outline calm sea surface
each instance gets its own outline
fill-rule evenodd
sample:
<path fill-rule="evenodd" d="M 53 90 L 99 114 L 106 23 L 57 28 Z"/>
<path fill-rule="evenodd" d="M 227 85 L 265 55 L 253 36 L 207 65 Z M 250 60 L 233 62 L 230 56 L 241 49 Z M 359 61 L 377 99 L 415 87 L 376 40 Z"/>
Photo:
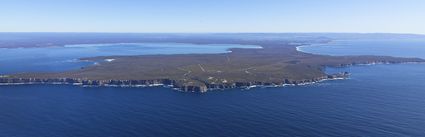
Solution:
<path fill-rule="evenodd" d="M 335 41 L 325 44 L 316 44 L 308 46 L 302 46 L 297 48 L 300 50 L 306 52 L 320 54 L 333 55 L 337 56 L 338 55 L 379 55 L 401 57 L 414 57 L 425 58 L 425 39 L 391 39 L 389 40 L 339 40 Z"/>
<path fill-rule="evenodd" d="M 93 65 L 95 62 L 80 61 L 79 58 L 87 57 L 119 55 L 144 55 L 167 54 L 187 54 L 194 53 L 203 54 L 226 53 L 229 48 L 261 48 L 260 46 L 248 45 L 226 44 L 202 44 L 202 45 L 183 43 L 118 43 L 114 44 L 91 44 L 69 45 L 62 47 L 34 48 L 0 48 L 0 74 L 27 72 L 41 72 L 62 71 L 76 69 L 89 65 Z"/>
<path fill-rule="evenodd" d="M 276 88 L 260 88 L 249 90 L 231 90 L 211 92 L 205 94 L 183 93 L 164 88 L 84 88 L 72 86 L 56 85 L 0 86 L 0 136 L 33 137 L 55 137 L 59 136 L 106 137 L 163 136 L 337 136 L 425 136 L 425 64 L 397 64 L 389 65 L 357 66 L 346 68 L 329 68 L 328 72 L 348 71 L 352 73 L 351 78 L 346 80 L 330 81 L 307 86 Z M 406 43 L 400 42 L 400 45 L 381 47 L 384 49 L 396 47 L 401 56 L 411 56 L 420 50 L 425 54 L 424 48 L 419 45 L 403 48 Z M 355 49 L 359 53 L 363 52 L 370 54 L 369 50 L 353 47 L 345 53 L 349 54 Z M 380 42 L 370 42 L 370 47 L 381 46 Z M 327 52 L 325 47 L 323 53 Z"/>

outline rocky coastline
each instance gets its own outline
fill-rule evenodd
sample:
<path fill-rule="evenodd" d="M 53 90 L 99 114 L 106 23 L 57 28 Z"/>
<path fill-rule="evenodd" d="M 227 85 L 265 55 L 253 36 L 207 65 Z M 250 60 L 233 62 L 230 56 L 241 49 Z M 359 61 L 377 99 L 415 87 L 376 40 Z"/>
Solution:
<path fill-rule="evenodd" d="M 217 84 L 205 83 L 197 85 L 188 85 L 175 80 L 166 79 L 152 80 L 92 80 L 76 78 L 50 78 L 46 79 L 38 78 L 12 78 L 6 75 L 0 76 L 0 85 L 19 85 L 42 84 L 55 84 L 72 85 L 86 87 L 150 87 L 154 87 L 158 86 L 165 87 L 169 87 L 179 91 L 188 92 L 199 92 L 203 93 L 208 91 L 217 90 L 231 89 L 236 88 L 242 88 L 247 89 L 255 87 L 280 87 L 288 85 L 294 85 L 292 86 L 311 84 L 327 80 L 343 79 L 348 78 L 350 74 L 347 72 L 343 72 L 335 74 L 328 75 L 321 77 L 312 79 L 300 80 L 294 80 L 284 79 L 280 82 L 238 82 Z"/>
<path fill-rule="evenodd" d="M 247 89 L 257 87 L 280 87 L 290 85 L 305 85 L 320 82 L 325 80 L 344 79 L 349 77 L 349 73 L 345 72 L 334 74 L 325 74 L 325 67 L 348 67 L 354 65 L 379 64 L 418 63 L 423 63 L 425 60 L 418 58 L 404 58 L 385 56 L 338 56 L 318 55 L 301 52 L 296 49 L 297 45 L 291 44 L 286 42 L 272 41 L 260 41 L 258 42 L 238 42 L 242 44 L 259 45 L 264 48 L 258 49 L 229 49 L 230 53 L 216 54 L 193 54 L 171 55 L 152 55 L 130 56 L 105 56 L 84 58 L 80 60 L 88 60 L 92 61 L 101 60 L 111 60 L 100 62 L 96 65 L 81 68 L 81 69 L 62 72 L 39 73 L 33 72 L 6 75 L 0 76 L 0 85 L 44 84 L 62 84 L 86 87 L 144 87 L 159 86 L 172 88 L 176 90 L 187 92 L 204 92 L 218 90 L 237 88 Z"/>

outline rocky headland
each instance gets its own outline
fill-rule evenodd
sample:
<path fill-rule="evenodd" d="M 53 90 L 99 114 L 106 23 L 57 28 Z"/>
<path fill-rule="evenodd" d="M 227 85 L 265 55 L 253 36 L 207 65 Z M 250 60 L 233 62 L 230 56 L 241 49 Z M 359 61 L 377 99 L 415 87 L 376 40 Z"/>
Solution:
<path fill-rule="evenodd" d="M 64 72 L 46 73 L 25 73 L 6 75 L 0 77 L 0 85 L 29 84 L 67 84 L 83 86 L 106 86 L 131 87 L 164 86 L 187 92 L 205 92 L 212 90 L 235 88 L 268 87 L 276 87 L 288 85 L 299 85 L 318 82 L 325 80 L 347 78 L 349 75 L 348 71 L 335 74 L 325 74 L 325 67 L 343 67 L 352 65 L 363 64 L 420 62 L 425 62 L 425 60 L 417 58 L 402 58 L 383 56 L 331 56 L 310 54 L 297 51 L 296 47 L 300 45 L 279 41 L 232 41 L 232 43 L 239 44 L 259 45 L 264 48 L 258 49 L 228 49 L 232 52 L 220 54 L 194 54 L 172 55 L 152 55 L 130 56 L 115 56 L 82 58 L 81 60 L 97 61 L 98 65 L 89 66 L 76 70 Z"/>

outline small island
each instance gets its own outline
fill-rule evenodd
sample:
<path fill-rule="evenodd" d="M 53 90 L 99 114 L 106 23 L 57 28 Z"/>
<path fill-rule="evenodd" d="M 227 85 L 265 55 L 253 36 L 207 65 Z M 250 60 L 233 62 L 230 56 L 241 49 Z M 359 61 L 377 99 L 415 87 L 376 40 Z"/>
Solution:
<path fill-rule="evenodd" d="M 345 78 L 349 75 L 348 71 L 335 74 L 325 74 L 325 67 L 342 67 L 359 64 L 392 63 L 421 62 L 425 62 L 425 60 L 417 58 L 403 58 L 384 56 L 336 56 L 318 55 L 300 52 L 296 47 L 302 45 L 289 42 L 275 41 L 231 41 L 231 43 L 246 45 L 258 45 L 262 47 L 258 49 L 242 49 L 238 48 L 230 49 L 228 53 L 216 54 L 195 54 L 161 55 L 119 56 L 113 56 L 82 58 L 81 60 L 97 61 L 97 65 L 94 65 L 71 71 L 50 73 L 23 73 L 1 76 L 0 79 L 0 84 L 66 84 L 86 86 L 107 86 L 130 87 L 163 86 L 171 87 L 178 90 L 189 92 L 205 92 L 212 90 L 235 88 L 248 88 L 260 86 L 275 87 L 287 85 L 298 85 L 318 82 L 324 80 Z M 183 42 L 200 43 L 199 41 L 185 41 Z M 229 43 L 229 41 L 224 41 L 220 43 Z M 211 42 L 200 42 L 203 43 L 213 43 Z"/>

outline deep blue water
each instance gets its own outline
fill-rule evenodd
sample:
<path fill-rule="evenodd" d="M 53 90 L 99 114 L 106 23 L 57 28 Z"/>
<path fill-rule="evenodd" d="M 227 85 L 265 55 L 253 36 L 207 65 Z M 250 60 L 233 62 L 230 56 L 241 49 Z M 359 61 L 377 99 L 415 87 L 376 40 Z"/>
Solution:
<path fill-rule="evenodd" d="M 85 88 L 73 86 L 53 85 L 0 86 L 0 136 L 36 137 L 55 136 L 85 136 L 89 137 L 104 136 L 238 136 L 378 136 L 386 137 L 391 136 L 425 136 L 425 81 L 425 64 L 397 64 L 389 65 L 356 66 L 347 68 L 327 68 L 329 72 L 347 71 L 352 73 L 350 79 L 325 82 L 307 86 L 276 88 L 258 88 L 250 90 L 242 90 L 238 89 L 205 93 L 207 94 L 184 93 L 165 88 Z M 409 55 L 409 49 L 404 49 L 402 53 Z M 379 44 L 374 42 L 371 46 Z"/>
<path fill-rule="evenodd" d="M 0 74 L 27 72 L 43 72 L 62 71 L 76 69 L 89 65 L 93 65 L 95 62 L 80 61 L 79 58 L 99 56 L 124 55 L 142 55 L 165 54 L 188 54 L 192 53 L 201 54 L 226 53 L 229 48 L 261 48 L 260 46 L 248 45 L 226 44 L 201 44 L 203 45 L 184 43 L 114 43 L 112 44 L 90 44 L 70 45 L 66 45 L 62 47 L 29 48 L 0 48 Z"/>

